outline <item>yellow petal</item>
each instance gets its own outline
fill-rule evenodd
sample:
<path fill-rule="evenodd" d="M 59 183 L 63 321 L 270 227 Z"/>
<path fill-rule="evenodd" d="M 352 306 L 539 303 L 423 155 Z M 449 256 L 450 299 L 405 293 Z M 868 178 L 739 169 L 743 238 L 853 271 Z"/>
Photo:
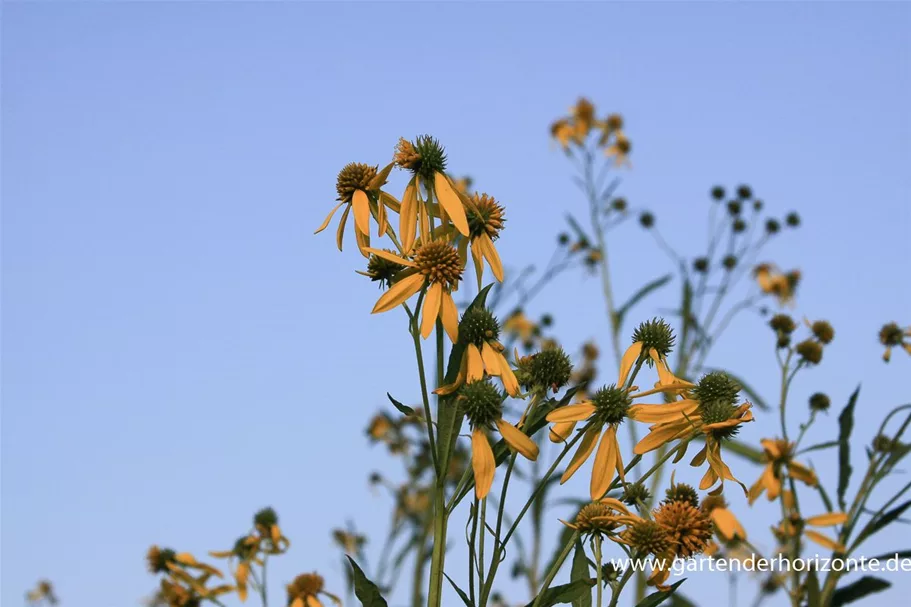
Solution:
<path fill-rule="evenodd" d="M 805 530 L 804 533 L 807 538 L 822 546 L 830 549 L 836 552 L 845 552 L 845 546 L 832 539 L 813 530 Z"/>
<path fill-rule="evenodd" d="M 576 426 L 577 422 L 558 422 L 552 426 L 549 432 L 549 439 L 553 442 L 565 442 Z"/>
<path fill-rule="evenodd" d="M 635 342 L 626 350 L 621 360 L 619 376 L 617 385 L 621 387 L 625 386 L 627 379 L 632 367 L 639 358 L 640 357 L 643 345 L 642 342 Z"/>
<path fill-rule="evenodd" d="M 844 512 L 834 512 L 821 515 L 813 516 L 806 519 L 806 523 L 813 526 L 824 527 L 844 524 L 848 518 Z"/>
<path fill-rule="evenodd" d="M 434 175 L 434 190 L 441 207 L 449 216 L 452 222 L 462 235 L 469 236 L 469 229 L 465 212 L 461 201 L 456 193 L 453 189 L 447 177 L 441 173 L 437 172 Z"/>
<path fill-rule="evenodd" d="M 400 211 L 400 222 L 399 231 L 401 238 L 402 249 L 407 253 L 410 252 L 414 244 L 416 234 L 417 208 L 414 180 L 407 185 L 403 196 Z"/>
<path fill-rule="evenodd" d="M 403 303 L 409 298 L 420 290 L 424 284 L 424 276 L 421 274 L 414 274 L 395 283 L 377 302 L 371 313 L 381 313 L 392 309 Z"/>
<path fill-rule="evenodd" d="M 356 243 L 360 252 L 365 258 L 369 258 L 369 254 L 367 251 L 370 247 L 370 238 L 369 233 L 362 233 L 359 229 L 355 229 L 355 233 Z"/>
<path fill-rule="evenodd" d="M 289 607 L 306 607 L 302 598 L 299 597 L 294 599 L 294 600 Z"/>
<path fill-rule="evenodd" d="M 483 342 L 481 349 L 481 354 L 483 362 L 488 374 L 495 376 L 499 376 L 501 374 L 500 357 L 487 342 Z"/>
<path fill-rule="evenodd" d="M 495 469 L 495 461 L 493 453 L 487 438 L 481 429 L 475 428 L 472 433 L 472 464 L 475 480 L 475 490 L 477 499 L 483 499 L 489 492 L 493 481 Z"/>
<path fill-rule="evenodd" d="M 367 185 L 367 189 L 372 190 L 377 190 L 386 184 L 389 175 L 395 163 L 391 162 L 378 172 Z"/>
<path fill-rule="evenodd" d="M 570 462 L 567 468 L 561 477 L 560 483 L 562 484 L 569 480 L 572 476 L 585 462 L 591 454 L 595 447 L 597 439 L 600 434 L 600 428 L 593 425 L 584 434 L 577 449 Z"/>
<path fill-rule="evenodd" d="M 598 500 L 606 493 L 614 477 L 615 465 L 615 451 L 618 447 L 615 432 L 615 428 L 609 427 L 604 433 L 594 460 L 590 488 L 591 500 Z"/>
<path fill-rule="evenodd" d="M 337 230 L 337 247 L 341 252 L 342 250 L 344 231 L 348 216 L 351 210 L 351 206 L 349 204 L 345 209 L 338 225 Z"/>
<path fill-rule="evenodd" d="M 387 222 L 386 208 L 384 204 L 380 201 L 377 206 L 378 236 L 382 237 L 385 233 L 388 227 Z"/>
<path fill-rule="evenodd" d="M 640 455 L 651 451 L 673 440 L 679 436 L 681 432 L 686 430 L 686 425 L 672 424 L 657 427 L 651 430 L 634 448 L 633 452 Z"/>
<path fill-rule="evenodd" d="M 507 444 L 526 458 L 533 461 L 537 459 L 539 451 L 537 444 L 531 438 L 511 424 L 500 418 L 496 423 L 497 427 Z"/>
<path fill-rule="evenodd" d="M 322 224 L 317 229 L 313 234 L 317 234 L 326 229 L 328 226 L 332 218 L 338 209 L 345 202 L 341 202 L 332 209 L 332 210 L 326 217 Z"/>
<path fill-rule="evenodd" d="M 456 305 L 450 293 L 443 292 L 441 301 L 440 314 L 444 328 L 453 343 L 458 342 L 458 313 Z"/>
<path fill-rule="evenodd" d="M 484 368 L 480 350 L 473 344 L 469 344 L 466 349 L 467 355 L 467 381 L 470 382 L 477 380 L 483 379 L 483 372 Z"/>
<path fill-rule="evenodd" d="M 308 595 L 306 598 L 306 607 L 323 607 L 322 603 L 318 599 L 315 595 Z"/>
<path fill-rule="evenodd" d="M 678 420 L 685 414 L 689 415 L 695 411 L 699 406 L 699 401 L 686 399 L 666 404 L 638 404 L 631 406 L 628 410 L 628 417 L 637 421 L 647 423 L 661 423 Z"/>
<path fill-rule="evenodd" d="M 174 557 L 177 562 L 187 565 L 192 566 L 197 564 L 195 558 L 189 553 L 179 553 Z"/>
<path fill-rule="evenodd" d="M 421 336 L 426 339 L 432 332 L 439 314 L 440 307 L 443 291 L 441 283 L 433 283 L 426 293 L 423 306 L 421 328 Z"/>
<path fill-rule="evenodd" d="M 555 423 L 564 422 L 575 422 L 585 420 L 592 416 L 596 410 L 595 406 L 589 402 L 583 402 L 558 408 L 551 412 L 546 417 L 546 421 Z"/>
<path fill-rule="evenodd" d="M 712 520 L 722 537 L 729 541 L 735 538 L 746 540 L 747 536 L 744 528 L 732 513 L 725 508 L 715 508 L 711 513 Z"/>
<path fill-rule="evenodd" d="M 358 189 L 353 192 L 352 205 L 354 211 L 356 228 L 363 234 L 369 234 L 369 224 L 370 212 L 369 199 L 367 195 L 363 190 Z"/>
<path fill-rule="evenodd" d="M 475 273 L 479 290 L 482 288 L 483 270 L 483 257 L 480 251 L 480 246 L 477 239 L 471 239 L 471 255 L 473 263 L 475 269 Z"/>
<path fill-rule="evenodd" d="M 415 263 L 391 252 L 380 249 L 372 248 L 367 248 L 366 251 L 372 254 L 391 262 L 408 267 L 416 267 Z"/>
<path fill-rule="evenodd" d="M 484 233 L 477 239 L 481 242 L 483 255 L 487 260 L 496 279 L 501 283 L 504 279 L 504 273 L 501 259 L 489 235 Z"/>

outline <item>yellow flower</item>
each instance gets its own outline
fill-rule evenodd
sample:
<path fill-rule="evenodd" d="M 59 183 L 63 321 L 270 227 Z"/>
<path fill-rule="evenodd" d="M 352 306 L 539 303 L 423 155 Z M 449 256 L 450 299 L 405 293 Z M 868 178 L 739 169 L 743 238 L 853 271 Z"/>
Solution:
<path fill-rule="evenodd" d="M 441 395 L 451 394 L 467 382 L 483 379 L 485 371 L 488 375 L 499 377 L 502 381 L 507 394 L 514 397 L 520 393 L 518 381 L 509 363 L 503 354 L 504 348 L 498 340 L 500 329 L 498 321 L 487 309 L 472 307 L 465 312 L 460 323 L 458 333 L 461 343 L 465 344 L 459 371 L 453 383 L 438 388 L 434 392 Z"/>
<path fill-rule="evenodd" d="M 451 221 L 456 230 L 464 236 L 469 236 L 469 228 L 464 204 L 468 199 L 463 196 L 450 178 L 445 173 L 446 157 L 442 147 L 438 141 L 429 136 L 424 135 L 417 138 L 413 143 L 400 138 L 394 163 L 415 173 L 405 189 L 400 207 L 400 233 L 402 247 L 407 254 L 415 244 L 416 224 L 420 226 L 421 242 L 425 244 L 430 241 L 429 218 L 430 211 L 426 201 L 420 197 L 422 184 L 426 191 L 435 195 L 437 206 L 437 214 L 444 226 Z"/>
<path fill-rule="evenodd" d="M 267 554 L 280 554 L 286 551 L 290 546 L 290 542 L 282 533 L 278 523 L 278 516 L 274 509 L 267 507 L 257 512 L 254 516 L 254 528 L 259 535 L 260 543 L 260 549 Z"/>
<path fill-rule="evenodd" d="M 429 287 L 424 298 L 420 328 L 422 336 L 426 339 L 431 333 L 437 319 L 440 318 L 452 342 L 458 341 L 458 311 L 450 293 L 458 286 L 463 270 L 458 253 L 450 244 L 440 241 L 431 241 L 422 244 L 415 253 L 413 261 L 383 250 L 367 249 L 370 253 L 406 267 L 399 277 L 397 282 L 379 299 L 373 309 L 373 313 L 381 313 L 392 309 L 401 304 L 425 287 Z"/>
<path fill-rule="evenodd" d="M 631 142 L 623 133 L 618 131 L 615 135 L 613 143 L 605 149 L 605 155 L 610 158 L 613 158 L 615 166 L 631 166 L 628 158 L 631 150 Z"/>
<path fill-rule="evenodd" d="M 463 385 L 459 391 L 456 403 L 464 413 L 472 430 L 471 440 L 472 450 L 471 460 L 475 481 L 475 491 L 477 499 L 484 499 L 489 492 L 493 481 L 496 463 L 494 454 L 485 431 L 496 427 L 509 447 L 531 461 L 537 460 L 539 449 L 533 440 L 515 426 L 502 418 L 502 407 L 503 395 L 492 384 L 485 380 L 475 380 Z"/>
<path fill-rule="evenodd" d="M 380 189 L 385 183 L 392 166 L 392 163 L 379 172 L 377 167 L 361 163 L 349 163 L 339 172 L 336 185 L 339 203 L 332 209 L 315 233 L 319 233 L 327 228 L 337 210 L 343 205 L 347 205 L 340 220 L 337 231 L 337 246 L 341 252 L 345 225 L 350 211 L 354 209 L 355 223 L 355 234 L 358 246 L 362 253 L 367 256 L 365 250 L 369 245 L 369 226 L 371 214 L 376 218 L 378 225 L 378 233 L 381 237 L 387 231 L 388 223 L 386 212 L 387 206 L 396 211 L 400 210 L 398 202 Z"/>
<path fill-rule="evenodd" d="M 248 535 L 237 539 L 232 550 L 224 551 L 209 551 L 210 556 L 217 558 L 237 559 L 238 563 L 234 569 L 235 587 L 239 598 L 242 602 L 246 601 L 248 594 L 248 581 L 250 573 L 251 563 L 262 565 L 262 561 L 258 557 L 260 538 L 255 535 Z"/>
<path fill-rule="evenodd" d="M 721 441 L 736 434 L 740 425 L 753 420 L 750 403 L 735 406 L 740 387 L 724 373 L 712 372 L 703 377 L 697 385 L 682 394 L 685 398 L 665 404 L 638 404 L 630 408 L 629 417 L 639 422 L 652 423 L 649 433 L 634 448 L 635 454 L 644 454 L 677 439 L 691 439 L 698 432 L 705 433 L 706 446 L 691 460 L 691 465 L 700 466 L 708 460 L 709 466 L 700 484 L 700 489 L 707 490 L 720 480 L 720 485 L 712 494 L 722 492 L 724 480 L 732 480 L 741 485 L 746 493 L 746 487 L 735 478 L 721 457 Z"/>
<path fill-rule="evenodd" d="M 58 601 L 51 582 L 47 580 L 41 580 L 36 584 L 35 588 L 27 593 L 26 598 L 29 602 L 37 603 L 44 601 L 51 605 L 56 605 Z"/>
<path fill-rule="evenodd" d="M 837 552 L 845 553 L 845 546 L 833 539 L 814 530 L 804 528 L 808 525 L 816 527 L 829 527 L 844 524 L 848 518 L 844 512 L 832 512 L 803 519 L 795 513 L 783 521 L 778 531 L 786 537 L 794 537 L 801 534 L 819 545 Z"/>
<path fill-rule="evenodd" d="M 891 352 L 893 347 L 901 347 L 911 356 L 911 341 L 906 341 L 905 338 L 911 336 L 911 327 L 902 328 L 895 322 L 884 324 L 879 333 L 879 337 L 880 341 L 885 348 L 883 356 L 883 360 L 888 363 L 891 358 Z"/>
<path fill-rule="evenodd" d="M 641 353 L 641 342 L 628 348 L 621 361 L 621 367 L 617 383 L 602 388 L 595 393 L 590 400 L 556 409 L 547 415 L 547 421 L 555 424 L 554 432 L 559 435 L 567 431 L 567 424 L 583 421 L 589 421 L 578 447 L 560 480 L 562 485 L 588 460 L 598 443 L 598 451 L 595 457 L 590 485 L 590 495 L 593 501 L 598 500 L 606 493 L 614 478 L 614 471 L 625 481 L 622 457 L 616 435 L 617 429 L 625 418 L 632 402 L 632 397 L 624 386 L 633 365 Z"/>
<path fill-rule="evenodd" d="M 629 516 L 629 511 L 623 503 L 614 498 L 605 497 L 582 507 L 572 523 L 560 520 L 562 524 L 581 533 L 598 534 L 610 534 L 616 531 L 621 517 Z"/>
<path fill-rule="evenodd" d="M 493 242 L 497 239 L 504 226 L 505 218 L 503 207 L 497 203 L 493 197 L 486 194 L 474 194 L 470 199 L 472 203 L 467 212 L 467 216 L 470 232 L 470 241 L 471 255 L 475 267 L 479 288 L 481 287 L 483 274 L 483 262 L 486 260 L 497 281 L 503 282 L 504 273 L 502 263 Z M 464 249 L 469 241 L 464 239 L 460 245 L 460 254 L 464 257 Z"/>
<path fill-rule="evenodd" d="M 805 466 L 793 460 L 795 444 L 782 439 L 762 439 L 761 442 L 767 464 L 756 483 L 749 489 L 749 500 L 752 505 L 765 491 L 769 501 L 775 500 L 781 493 L 782 469 L 786 470 L 789 476 L 806 484 L 811 487 L 815 487 L 818 483 L 817 477 L 813 471 Z"/>
<path fill-rule="evenodd" d="M 711 540 L 713 523 L 709 516 L 689 501 L 667 501 L 654 511 L 654 521 L 664 527 L 670 538 L 675 557 L 688 558 L 704 552 Z"/>
<path fill-rule="evenodd" d="M 787 305 L 792 303 L 795 291 L 800 279 L 801 275 L 798 270 L 793 270 L 787 273 L 782 273 L 772 264 L 763 263 L 758 265 L 754 270 L 754 276 L 761 291 L 766 294 L 770 294 L 777 297 L 780 305 Z"/>
<path fill-rule="evenodd" d="M 574 130 L 573 137 L 578 144 L 583 144 L 595 122 L 595 107 L 587 98 L 580 98 L 575 105 L 570 110 L 572 117 Z"/>
<path fill-rule="evenodd" d="M 564 151 L 568 150 L 571 139 L 574 138 L 575 130 L 572 124 L 565 118 L 563 118 L 554 122 L 550 127 L 551 135 L 560 145 Z"/>
<path fill-rule="evenodd" d="M 727 504 L 724 498 L 720 494 L 715 496 L 707 496 L 701 507 L 711 518 L 715 526 L 715 529 L 719 536 L 727 542 L 738 540 L 747 540 L 747 534 L 743 526 L 732 512 L 727 508 Z"/>
<path fill-rule="evenodd" d="M 323 607 L 323 603 L 319 599 L 319 595 L 324 595 L 330 599 L 334 604 L 341 606 L 341 600 L 336 596 L 324 590 L 324 579 L 315 572 L 311 574 L 302 574 L 296 577 L 292 583 L 287 585 L 288 603 L 289 607 Z"/>

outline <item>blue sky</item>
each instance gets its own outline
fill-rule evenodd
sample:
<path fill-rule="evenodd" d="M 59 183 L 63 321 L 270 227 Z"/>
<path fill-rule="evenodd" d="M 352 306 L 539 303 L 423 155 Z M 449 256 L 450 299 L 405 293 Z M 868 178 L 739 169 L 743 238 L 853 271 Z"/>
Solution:
<path fill-rule="evenodd" d="M 635 154 L 621 191 L 634 204 L 652 208 L 670 240 L 691 251 L 703 240 L 708 187 L 748 181 L 776 214 L 798 209 L 805 227 L 773 244 L 769 257 L 805 273 L 797 313 L 831 320 L 838 334 L 821 367 L 801 376 L 794 387 L 794 403 L 821 389 L 840 406 L 860 381 L 863 387 L 856 433 L 866 441 L 886 409 L 909 400 L 907 356 L 899 352 L 887 367 L 875 335 L 883 321 L 911 322 L 906 264 L 909 215 L 911 8 L 901 3 L 433 4 L 4 3 L 2 18 L 2 155 L 3 235 L 2 602 L 14 606 L 37 577 L 53 578 L 66 605 L 131 605 L 154 586 L 142 563 L 147 545 L 159 543 L 195 552 L 228 547 L 258 507 L 275 505 L 295 546 L 272 571 L 273 595 L 298 572 L 319 569 L 331 588 L 341 588 L 341 568 L 328 531 L 350 519 L 373 534 L 376 552 L 389 503 L 367 490 L 368 473 L 393 464 L 362 438 L 366 421 L 391 391 L 405 401 L 416 397 L 409 342 L 399 314 L 369 315 L 378 291 L 355 273 L 362 261 L 351 244 L 339 255 L 329 234 L 311 235 L 333 204 L 336 171 L 350 160 L 385 164 L 398 137 L 430 132 L 445 144 L 452 168 L 507 204 L 509 224 L 498 246 L 508 267 L 544 262 L 565 212 L 585 209 L 570 181 L 570 165 L 548 144 L 548 124 L 584 93 L 605 110 L 623 112 Z M 553 311 L 568 348 L 594 337 L 607 346 L 607 326 L 596 280 L 577 274 L 562 277 L 531 311 Z M 729 366 L 773 394 L 776 369 L 768 332 L 755 321 L 744 321 L 719 344 L 710 363 Z M 618 289 L 625 294 L 668 268 L 638 229 L 627 229 L 612 238 Z M 863 551 L 869 555 L 910 546 L 887 541 L 910 535 L 902 528 Z M 775 432 L 775 421 L 766 417 L 743 434 L 753 441 Z M 686 592 L 698 599 L 714 592 L 704 576 Z M 820 456 L 813 462 L 832 483 L 834 465 Z M 818 441 L 831 438 L 834 414 L 819 429 Z M 759 470 L 740 462 L 741 477 L 751 482 Z M 911 590 L 907 576 L 891 575 L 896 588 Z M 763 522 L 752 533 L 768 547 Z M 753 589 L 741 583 L 743 602 L 752 599 Z M 584 496 L 583 483 L 566 490 Z"/>

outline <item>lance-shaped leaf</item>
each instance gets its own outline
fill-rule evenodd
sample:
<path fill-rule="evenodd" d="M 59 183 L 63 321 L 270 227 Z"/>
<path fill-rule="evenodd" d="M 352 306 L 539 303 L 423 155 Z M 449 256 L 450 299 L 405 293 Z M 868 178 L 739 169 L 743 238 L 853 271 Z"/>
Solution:
<path fill-rule="evenodd" d="M 589 580 L 577 580 L 567 584 L 556 586 L 548 589 L 542 592 L 531 602 L 525 607 L 552 607 L 553 605 L 570 603 L 581 596 L 582 594 L 591 592 L 592 582 Z"/>
<path fill-rule="evenodd" d="M 653 280 L 646 284 L 637 291 L 622 305 L 617 308 L 615 312 L 615 319 L 614 328 L 618 327 L 622 325 L 625 315 L 638 303 L 648 295 L 668 283 L 672 278 L 672 274 L 668 274 Z"/>
<path fill-rule="evenodd" d="M 846 492 L 852 471 L 850 460 L 850 446 L 849 442 L 854 422 L 854 410 L 860 387 L 858 387 L 851 396 L 848 403 L 843 410 L 838 419 L 839 423 L 839 473 L 837 493 L 838 503 L 843 511 L 846 505 L 844 497 Z"/>
<path fill-rule="evenodd" d="M 590 582 L 591 577 L 589 570 L 588 560 L 585 555 L 584 549 L 581 541 L 577 540 L 575 546 L 571 572 L 571 582 L 582 580 Z M 572 601 L 573 607 L 592 607 L 592 601 L 591 592 L 586 592 Z"/>
<path fill-rule="evenodd" d="M 666 591 L 658 591 L 646 596 L 643 600 L 638 603 L 636 607 L 655 607 L 665 601 L 672 596 L 675 591 L 686 579 L 686 577 L 670 586 L 670 588 Z"/>
<path fill-rule="evenodd" d="M 868 595 L 883 591 L 891 586 L 891 583 L 881 579 L 870 576 L 865 576 L 860 579 L 847 586 L 837 589 L 833 596 L 829 607 L 836 607 L 856 601 Z"/>
<path fill-rule="evenodd" d="M 372 581 L 368 579 L 364 573 L 354 560 L 349 555 L 348 560 L 352 566 L 354 582 L 355 594 L 363 607 L 387 607 L 387 603 L 380 593 L 378 588 Z"/>
<path fill-rule="evenodd" d="M 387 396 L 393 405 L 398 411 L 407 416 L 414 415 L 414 410 L 410 407 L 403 404 L 394 398 L 387 391 Z"/>
<path fill-rule="evenodd" d="M 467 594 L 460 588 L 456 584 L 444 571 L 444 575 L 450 584 L 457 593 L 462 600 L 466 607 L 474 607 L 474 606 Z"/>

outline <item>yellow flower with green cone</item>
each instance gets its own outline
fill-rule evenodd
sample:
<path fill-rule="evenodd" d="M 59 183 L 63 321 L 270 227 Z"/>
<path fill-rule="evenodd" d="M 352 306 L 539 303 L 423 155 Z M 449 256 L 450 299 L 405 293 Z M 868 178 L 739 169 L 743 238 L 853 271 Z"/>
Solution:
<path fill-rule="evenodd" d="M 342 604 L 341 600 L 335 595 L 325 591 L 323 578 L 315 572 L 308 574 L 302 574 L 297 576 L 292 583 L 287 585 L 288 603 L 288 607 L 323 607 L 323 603 L 320 601 L 319 596 L 323 595 L 330 599 L 334 604 L 340 607 Z"/>
<path fill-rule="evenodd" d="M 458 333 L 460 342 L 464 345 L 459 371 L 454 381 L 450 384 L 438 388 L 433 392 L 440 395 L 449 395 L 468 382 L 483 379 L 485 372 L 489 375 L 499 377 L 507 394 L 514 397 L 519 395 L 519 384 L 513 371 L 503 352 L 504 348 L 498 340 L 500 331 L 499 322 L 488 309 L 478 307 L 469 307 L 459 323 Z"/>
<path fill-rule="evenodd" d="M 432 331 L 438 317 L 453 343 L 458 340 L 458 310 L 450 292 L 457 288 L 463 272 L 458 253 L 452 245 L 442 241 L 431 241 L 421 245 L 414 254 L 413 260 L 402 257 L 388 251 L 373 249 L 366 250 L 371 254 L 406 267 L 403 271 L 396 276 L 396 281 L 387 292 L 382 295 L 374 307 L 373 313 L 381 313 L 395 308 L 426 287 L 420 325 L 421 335 L 426 339 Z"/>
<path fill-rule="evenodd" d="M 476 380 L 465 384 L 460 388 L 454 404 L 460 407 L 469 423 L 471 434 L 472 456 L 471 460 L 475 481 L 475 492 L 477 499 L 484 499 L 489 492 L 493 482 L 496 465 L 495 457 L 486 432 L 496 427 L 510 449 L 533 461 L 538 458 L 538 445 L 528 436 L 515 426 L 502 418 L 502 410 L 503 394 L 487 380 Z"/>

